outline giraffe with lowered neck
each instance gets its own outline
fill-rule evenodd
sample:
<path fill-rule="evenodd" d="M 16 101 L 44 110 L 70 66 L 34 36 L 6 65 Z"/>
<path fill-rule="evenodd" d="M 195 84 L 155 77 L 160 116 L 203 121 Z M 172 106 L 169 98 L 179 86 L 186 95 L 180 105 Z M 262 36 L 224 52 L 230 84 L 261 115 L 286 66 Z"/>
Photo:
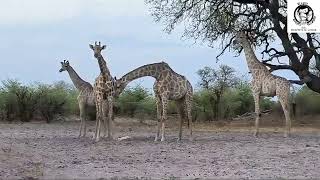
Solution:
<path fill-rule="evenodd" d="M 85 137 L 86 135 L 86 125 L 85 121 L 88 116 L 88 109 L 91 107 L 95 106 L 95 101 L 94 97 L 93 88 L 91 84 L 83 80 L 76 72 L 69 63 L 69 61 L 64 60 L 61 64 L 61 68 L 59 72 L 67 71 L 74 85 L 79 92 L 79 94 L 77 98 L 79 106 L 80 114 L 80 122 L 81 120 L 79 131 L 79 136 L 77 137 Z"/>
<path fill-rule="evenodd" d="M 242 31 L 237 33 L 236 37 L 236 41 L 243 47 L 248 67 L 251 73 L 253 78 L 251 84 L 251 89 L 253 94 L 255 105 L 255 112 L 256 116 L 255 123 L 255 130 L 254 135 L 257 136 L 259 132 L 259 123 L 261 114 L 260 113 L 260 100 L 261 96 L 273 97 L 277 96 L 284 112 L 285 117 L 286 121 L 286 127 L 284 137 L 288 137 L 290 134 L 291 123 L 290 110 L 290 89 L 291 85 L 289 81 L 285 78 L 274 75 L 268 70 L 266 66 L 261 63 L 257 58 L 252 48 L 247 35 Z"/>
<path fill-rule="evenodd" d="M 100 137 L 101 125 L 102 122 L 104 125 L 104 136 L 106 136 L 106 132 L 108 127 L 108 139 L 112 139 L 112 130 L 113 126 L 112 124 L 113 114 L 114 98 L 115 94 L 114 83 L 114 78 L 112 77 L 110 72 L 107 66 L 106 62 L 101 54 L 101 51 L 107 47 L 105 45 L 101 46 L 101 43 L 97 44 L 95 41 L 95 45 L 91 45 L 90 43 L 89 47 L 94 51 L 94 56 L 98 61 L 99 66 L 100 70 L 100 74 L 95 80 L 94 88 L 93 88 L 95 96 L 96 108 L 96 119 L 97 119 L 96 123 L 95 138 L 94 136 L 95 141 L 99 141 Z"/>
<path fill-rule="evenodd" d="M 187 117 L 189 122 L 190 140 L 192 140 L 192 118 L 191 114 L 192 104 L 193 89 L 191 83 L 183 76 L 173 71 L 168 64 L 164 62 L 149 64 L 139 67 L 123 76 L 118 80 L 116 82 L 116 93 L 119 94 L 122 92 L 129 82 L 142 77 L 149 76 L 154 77 L 156 80 L 153 87 L 156 98 L 157 110 L 157 116 L 158 122 L 157 129 L 157 133 L 155 137 L 155 141 L 157 141 L 159 137 L 160 133 L 160 126 L 161 128 L 161 141 L 165 140 L 164 134 L 165 132 L 165 122 L 167 119 L 167 112 L 168 100 L 175 100 L 177 104 L 178 113 L 180 117 L 179 130 L 178 140 L 181 140 L 182 132 L 183 116 Z"/>

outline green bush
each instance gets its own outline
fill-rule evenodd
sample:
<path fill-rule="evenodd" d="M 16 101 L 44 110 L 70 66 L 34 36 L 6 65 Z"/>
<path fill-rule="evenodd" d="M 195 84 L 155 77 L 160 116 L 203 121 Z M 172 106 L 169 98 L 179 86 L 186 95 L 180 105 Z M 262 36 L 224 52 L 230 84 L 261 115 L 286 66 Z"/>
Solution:
<path fill-rule="evenodd" d="M 2 81 L 2 85 L 0 91 L 0 118 L 11 121 L 15 119 L 19 119 L 24 122 L 28 122 L 36 116 L 41 115 L 48 122 L 50 122 L 56 114 L 75 114 L 79 111 L 78 108 L 77 100 L 76 100 L 78 93 L 72 86 L 65 83 L 61 81 L 53 84 L 54 85 L 47 85 L 39 83 L 35 83 L 32 85 L 27 86 L 23 85 L 18 81 L 9 79 L 10 80 Z"/>
<path fill-rule="evenodd" d="M 1 92 L 1 103 L 2 119 L 8 120 L 11 121 L 16 118 L 18 111 L 17 99 L 15 93 L 14 93 L 20 84 L 14 80 L 5 80 L 7 81 L 2 81 Z"/>
<path fill-rule="evenodd" d="M 134 117 L 134 115 L 138 112 L 136 111 L 140 111 L 140 113 L 145 111 L 149 111 L 150 113 L 150 107 L 146 107 L 146 105 L 151 105 L 149 104 L 153 102 L 149 99 L 150 100 L 146 100 L 151 96 L 147 89 L 144 88 L 138 85 L 138 86 L 132 88 L 128 88 L 124 90 L 117 100 L 117 104 L 119 105 L 120 109 L 120 113 L 124 115 L 129 115 L 130 117 Z"/>
<path fill-rule="evenodd" d="M 144 119 L 146 117 L 151 118 L 149 117 L 154 118 L 156 117 L 156 102 L 154 97 L 150 96 L 147 97 L 139 102 L 136 110 L 135 113 L 138 118 Z"/>
<path fill-rule="evenodd" d="M 5 120 L 6 118 L 6 112 L 5 105 L 6 99 L 5 101 L 6 95 L 2 90 L 0 87 L 0 120 Z"/>
<path fill-rule="evenodd" d="M 213 119 L 213 106 L 211 101 L 214 97 L 213 94 L 209 93 L 211 92 L 207 90 L 202 90 L 195 92 L 193 98 L 193 113 L 194 119 L 198 119 L 208 121 L 212 119 Z"/>
<path fill-rule="evenodd" d="M 241 115 L 247 112 L 254 112 L 254 102 L 251 90 L 249 84 L 245 82 L 241 82 L 235 87 L 226 89 L 220 103 L 219 114 L 219 119 L 226 119 L 237 116 L 237 115 Z M 194 95 L 194 104 L 193 113 L 196 119 L 207 121 L 213 120 L 214 114 L 214 106 L 218 104 L 214 104 L 214 97 L 213 93 L 205 89 L 197 91 Z M 272 109 L 275 103 L 269 98 L 262 98 L 260 105 L 262 111 L 268 109 Z"/>
<path fill-rule="evenodd" d="M 65 104 L 63 108 L 64 110 L 63 114 L 67 115 L 71 115 L 74 114 L 78 115 L 80 114 L 79 110 L 79 106 L 77 98 L 79 94 L 78 90 L 72 85 L 68 84 L 63 81 L 60 81 L 53 84 L 54 91 L 55 91 L 64 95 L 65 97 Z M 93 112 L 89 111 L 88 114 L 91 118 L 91 116 L 95 116 L 95 111 Z M 93 119 L 95 119 L 94 117 Z"/>
<path fill-rule="evenodd" d="M 56 115 L 79 115 L 79 109 L 77 100 L 78 92 L 73 86 L 62 81 L 57 82 L 50 85 L 39 83 L 35 83 L 31 85 L 22 85 L 19 81 L 10 79 L 3 82 L 0 88 L 0 118 L 8 121 L 19 120 L 26 122 L 31 120 L 36 117 L 40 117 L 44 119 L 48 122 L 52 121 Z M 114 110 L 116 115 L 123 115 L 132 117 L 136 117 L 142 120 L 146 118 L 156 118 L 156 101 L 154 96 L 146 89 L 140 86 L 135 86 L 125 90 L 116 101 Z M 226 88 L 219 104 L 219 119 L 228 119 L 245 113 L 254 111 L 254 102 L 250 87 L 247 82 L 240 82 L 234 87 Z M 193 118 L 202 121 L 210 121 L 215 119 L 216 101 L 214 93 L 206 88 L 195 91 L 193 98 Z M 305 85 L 296 93 L 297 115 L 314 115 L 320 113 L 320 94 L 309 90 Z M 280 104 L 270 98 L 264 97 L 261 101 L 260 106 L 262 111 L 270 109 L 275 113 L 282 114 L 282 109 Z M 175 102 L 171 101 L 168 106 L 168 115 L 177 113 Z M 93 107 L 90 119 L 95 120 L 95 107 Z"/>
<path fill-rule="evenodd" d="M 303 86 L 298 92 L 295 98 L 295 99 L 297 106 L 297 112 L 300 114 L 298 115 L 316 114 L 320 114 L 320 94 L 315 92 L 311 90 L 306 86 Z"/>
<path fill-rule="evenodd" d="M 62 114 L 66 112 L 66 108 L 65 106 L 67 102 L 67 98 L 68 94 L 65 87 L 60 86 L 56 84 L 57 85 L 39 85 L 37 89 L 38 90 L 39 100 L 37 106 L 38 110 L 42 116 L 48 123 L 51 122 L 55 115 L 60 114 Z"/>
<path fill-rule="evenodd" d="M 30 121 L 33 117 L 37 102 L 38 99 L 36 95 L 35 90 L 33 87 L 24 86 L 19 82 L 17 80 L 13 80 L 9 79 L 10 80 L 2 81 L 2 96 L 4 104 L 3 107 L 6 114 L 6 119 L 8 120 L 12 120 L 18 117 L 21 121 L 26 122 Z"/>

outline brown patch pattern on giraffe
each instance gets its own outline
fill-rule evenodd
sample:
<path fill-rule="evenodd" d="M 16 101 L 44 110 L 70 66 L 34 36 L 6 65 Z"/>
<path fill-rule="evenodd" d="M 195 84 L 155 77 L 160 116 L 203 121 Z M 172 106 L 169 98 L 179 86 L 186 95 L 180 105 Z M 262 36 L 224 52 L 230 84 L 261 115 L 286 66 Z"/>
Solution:
<path fill-rule="evenodd" d="M 77 137 L 85 137 L 86 135 L 86 125 L 85 121 L 88 116 L 88 108 L 92 106 L 95 106 L 95 101 L 93 89 L 92 85 L 82 79 L 81 78 L 72 67 L 67 60 L 64 60 L 61 64 L 61 68 L 59 72 L 67 71 L 74 85 L 77 89 L 79 92 L 79 94 L 77 98 L 79 106 L 80 114 L 80 122 L 81 120 L 79 131 L 79 136 Z"/>
<path fill-rule="evenodd" d="M 186 116 L 189 122 L 190 139 L 192 139 L 192 118 L 191 114 L 192 104 L 193 89 L 191 83 L 183 76 L 174 72 L 168 64 L 164 62 L 149 64 L 139 67 L 123 76 L 118 80 L 116 82 L 116 94 L 120 94 L 127 85 L 130 82 L 136 79 L 147 76 L 153 76 L 156 80 L 153 87 L 156 98 L 157 110 L 157 117 L 158 121 L 157 132 L 155 139 L 156 142 L 159 138 L 160 132 L 160 126 L 161 128 L 161 141 L 165 140 L 164 134 L 165 132 L 165 122 L 167 119 L 167 108 L 169 100 L 173 100 L 177 102 L 179 117 L 180 115 L 180 120 L 179 133 L 178 140 L 181 140 L 182 132 L 182 128 L 183 118 Z"/>
<path fill-rule="evenodd" d="M 97 115 L 96 116 L 97 120 L 96 123 L 95 138 L 94 136 L 95 141 L 99 141 L 100 137 L 101 125 L 103 122 L 104 126 L 104 136 L 108 135 L 109 140 L 110 139 L 112 139 L 112 131 L 113 125 L 112 121 L 113 117 L 113 108 L 115 91 L 114 84 L 114 80 L 111 74 L 101 53 L 102 50 L 106 48 L 105 44 L 102 47 L 100 42 L 97 44 L 95 41 L 95 45 L 89 45 L 92 50 L 93 50 L 94 54 L 94 56 L 98 61 L 99 66 L 100 70 L 100 74 L 95 80 L 94 89 Z M 106 132 L 108 129 L 108 134 Z"/>
<path fill-rule="evenodd" d="M 257 136 L 259 132 L 260 110 L 260 100 L 261 96 L 265 96 L 272 97 L 277 96 L 283 109 L 286 121 L 286 129 L 284 135 L 287 138 L 290 134 L 291 123 L 290 110 L 290 90 L 291 84 L 287 79 L 271 74 L 267 68 L 257 58 L 252 48 L 247 35 L 243 32 L 239 32 L 237 35 L 237 40 L 243 47 L 248 67 L 252 75 L 253 79 L 251 83 L 251 89 L 253 94 L 255 105 L 255 111 L 256 115 L 255 124 L 255 131 L 254 135 Z"/>

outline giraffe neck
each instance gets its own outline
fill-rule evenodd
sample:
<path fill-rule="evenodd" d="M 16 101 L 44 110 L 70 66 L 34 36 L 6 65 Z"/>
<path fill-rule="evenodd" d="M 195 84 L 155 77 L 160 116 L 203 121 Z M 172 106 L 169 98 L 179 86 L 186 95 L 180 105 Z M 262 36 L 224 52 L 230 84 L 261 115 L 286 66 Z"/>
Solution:
<path fill-rule="evenodd" d="M 81 78 L 70 65 L 68 69 L 67 70 L 67 71 L 75 87 L 80 91 L 89 87 L 90 88 L 92 88 L 91 84 L 87 82 L 82 79 Z"/>
<path fill-rule="evenodd" d="M 242 44 L 244 51 L 248 67 L 253 76 L 257 75 L 256 74 L 261 72 L 261 71 L 270 73 L 269 72 L 265 65 L 262 64 L 257 58 L 251 46 L 250 42 L 246 39 L 247 40 L 242 39 Z"/>
<path fill-rule="evenodd" d="M 111 77 L 111 74 L 107 66 L 106 62 L 101 54 L 99 57 L 97 57 L 100 70 L 100 73 L 105 76 L 110 77 Z"/>
<path fill-rule="evenodd" d="M 153 77 L 158 80 L 160 77 L 163 70 L 167 69 L 166 65 L 168 64 L 164 63 L 155 63 L 153 64 L 148 64 L 137 68 L 133 70 L 126 74 L 127 75 L 122 76 L 120 80 L 122 84 L 125 84 L 125 86 L 130 82 L 136 79 L 143 77 L 149 76 Z"/>

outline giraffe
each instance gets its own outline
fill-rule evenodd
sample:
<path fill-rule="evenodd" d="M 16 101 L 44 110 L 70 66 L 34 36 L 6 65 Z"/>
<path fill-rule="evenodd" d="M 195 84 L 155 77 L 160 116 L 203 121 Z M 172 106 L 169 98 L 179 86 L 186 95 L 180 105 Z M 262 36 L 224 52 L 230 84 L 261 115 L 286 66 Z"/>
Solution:
<path fill-rule="evenodd" d="M 288 137 L 290 134 L 291 123 L 290 110 L 290 89 L 291 85 L 289 81 L 285 78 L 274 75 L 268 70 L 266 66 L 261 63 L 257 58 L 252 48 L 247 35 L 243 32 L 238 32 L 236 35 L 236 39 L 235 43 L 240 43 L 244 50 L 245 55 L 248 67 L 251 73 L 253 78 L 251 84 L 251 89 L 253 94 L 255 106 L 255 112 L 256 116 L 255 121 L 255 130 L 254 134 L 256 137 L 259 133 L 259 123 L 261 114 L 260 113 L 260 100 L 261 96 L 273 97 L 277 96 L 283 109 L 286 121 L 286 126 L 284 134 L 284 137 Z"/>
<path fill-rule="evenodd" d="M 101 46 L 101 42 L 98 45 L 96 41 L 94 45 L 89 44 L 89 47 L 93 50 L 94 54 L 94 56 L 98 61 L 99 66 L 100 70 L 100 75 L 95 79 L 94 88 L 93 88 L 95 96 L 96 108 L 96 116 L 97 120 L 96 123 L 95 138 L 94 136 L 95 141 L 99 141 L 100 137 L 101 123 L 104 123 L 104 136 L 106 136 L 107 127 L 105 126 L 108 126 L 108 139 L 113 139 L 112 134 L 112 130 L 113 108 L 115 91 L 114 90 L 114 78 L 112 78 L 111 74 L 106 64 L 106 62 L 101 54 L 101 51 L 106 48 L 106 45 Z"/>
<path fill-rule="evenodd" d="M 85 137 L 86 135 L 86 124 L 85 122 L 88 114 L 88 109 L 95 106 L 95 101 L 94 97 L 93 88 L 91 84 L 83 80 L 76 72 L 69 63 L 69 61 L 65 60 L 61 63 L 61 68 L 59 72 L 67 71 L 74 85 L 79 92 L 79 94 L 77 98 L 79 106 L 80 114 L 80 122 L 81 120 L 79 131 L 79 136 L 77 137 Z"/>
<path fill-rule="evenodd" d="M 153 87 L 156 98 L 157 112 L 157 121 L 158 119 L 157 132 L 154 141 L 158 141 L 160 133 L 160 125 L 161 127 L 161 141 L 165 140 L 164 134 L 165 132 L 165 122 L 167 119 L 167 112 L 168 100 L 172 100 L 176 101 L 178 109 L 179 119 L 180 117 L 179 130 L 178 141 L 181 141 L 182 131 L 183 117 L 185 114 L 189 122 L 190 140 L 192 140 L 192 118 L 191 114 L 192 104 L 193 89 L 191 83 L 183 76 L 173 71 L 168 64 L 164 62 L 149 64 L 137 68 L 123 76 L 120 79 L 116 80 L 116 94 L 120 94 L 130 81 L 143 77 L 148 76 L 154 77 L 156 80 Z"/>

